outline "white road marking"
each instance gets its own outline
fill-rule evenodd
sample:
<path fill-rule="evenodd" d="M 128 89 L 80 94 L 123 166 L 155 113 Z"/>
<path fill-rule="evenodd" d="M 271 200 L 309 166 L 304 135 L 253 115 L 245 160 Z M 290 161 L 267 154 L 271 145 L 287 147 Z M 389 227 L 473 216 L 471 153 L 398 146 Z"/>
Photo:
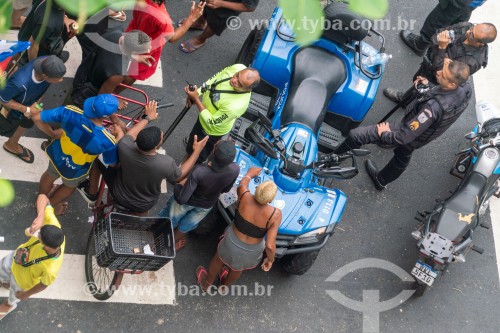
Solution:
<path fill-rule="evenodd" d="M 81 48 L 76 38 L 73 38 L 67 42 L 63 50 L 69 51 L 70 57 L 66 63 L 67 71 L 65 77 L 68 78 L 74 78 L 77 69 L 81 62 L 82 57 L 82 53 Z M 133 85 L 138 85 L 158 87 L 160 88 L 163 87 L 163 82 L 162 67 L 161 60 L 159 60 L 157 69 L 153 75 L 148 79 L 144 81 L 136 81 Z M 8 30 L 9 31 L 0 35 L 0 40 L 17 40 L 17 31 Z"/>
<path fill-rule="evenodd" d="M 171 262 L 157 272 L 145 272 L 135 275 L 125 274 L 121 285 L 117 291 L 105 302 L 114 303 L 156 304 L 175 305 L 175 281 L 173 267 L 173 263 Z M 65 254 L 62 266 L 55 283 L 42 292 L 33 296 L 33 298 L 50 299 L 75 301 L 100 302 L 91 295 L 85 292 L 86 281 L 85 274 L 85 255 Z M 8 291 L 0 287 L 0 297 L 8 296 Z M 0 259 L 11 252 L 6 250 L 0 251 Z"/>
<path fill-rule="evenodd" d="M 33 164 L 29 164 L 22 161 L 18 158 L 11 154 L 6 152 L 3 148 L 0 151 L 1 170 L 0 177 L 10 180 L 39 183 L 40 178 L 47 168 L 48 164 L 48 157 L 40 148 L 42 142 L 47 139 L 42 139 L 26 137 L 22 137 L 19 143 L 32 151 L 35 157 Z M 167 185 L 164 179 L 161 186 L 162 193 L 167 193 Z M 0 137 L 0 144 L 2 147 L 7 138 L 4 137 Z M 55 184 L 61 184 L 60 178 Z"/>
<path fill-rule="evenodd" d="M 500 76 L 500 43 L 498 37 L 495 42 L 489 45 L 489 53 L 488 58 L 489 62 L 487 68 L 481 70 L 474 75 L 474 84 L 476 101 L 484 100 L 492 103 L 500 110 L 500 96 L 498 93 L 498 85 L 497 81 Z M 490 22 L 495 24 L 497 28 L 500 28 L 500 20 L 498 20 L 498 13 L 500 13 L 500 4 L 496 1 L 487 1 L 486 3 L 474 11 L 470 21 L 475 23 Z M 490 201 L 490 208 L 492 227 L 496 251 L 498 273 L 500 279 L 500 200 L 493 196 Z"/>

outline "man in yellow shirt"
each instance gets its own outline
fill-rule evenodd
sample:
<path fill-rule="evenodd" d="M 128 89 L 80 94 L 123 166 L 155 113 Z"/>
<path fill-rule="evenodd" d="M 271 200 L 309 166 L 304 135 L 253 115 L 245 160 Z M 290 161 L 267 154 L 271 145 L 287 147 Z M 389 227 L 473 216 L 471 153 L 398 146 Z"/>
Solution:
<path fill-rule="evenodd" d="M 54 282 L 58 274 L 63 261 L 63 257 L 65 246 L 65 238 L 60 225 L 54 214 L 54 209 L 50 205 L 49 200 L 46 195 L 40 194 L 37 199 L 37 215 L 30 228 L 30 233 L 36 235 L 39 230 L 38 237 L 34 236 L 0 261 L 0 281 L 2 286 L 10 290 L 9 298 L 0 303 L 0 320 L 16 308 L 19 301 L 24 300 L 37 293 L 41 292 Z"/>

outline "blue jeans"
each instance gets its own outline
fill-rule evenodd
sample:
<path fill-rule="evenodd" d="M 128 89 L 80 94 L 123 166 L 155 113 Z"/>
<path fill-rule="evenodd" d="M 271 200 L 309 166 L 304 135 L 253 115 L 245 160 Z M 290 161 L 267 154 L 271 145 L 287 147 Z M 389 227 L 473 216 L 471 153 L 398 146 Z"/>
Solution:
<path fill-rule="evenodd" d="M 203 218 L 209 213 L 212 208 L 203 208 L 195 207 L 187 205 L 181 205 L 176 202 L 173 194 L 169 199 L 166 206 L 160 211 L 159 216 L 162 217 L 167 217 L 171 219 L 174 230 L 177 227 L 179 231 L 183 233 L 187 233 L 195 229 Z"/>

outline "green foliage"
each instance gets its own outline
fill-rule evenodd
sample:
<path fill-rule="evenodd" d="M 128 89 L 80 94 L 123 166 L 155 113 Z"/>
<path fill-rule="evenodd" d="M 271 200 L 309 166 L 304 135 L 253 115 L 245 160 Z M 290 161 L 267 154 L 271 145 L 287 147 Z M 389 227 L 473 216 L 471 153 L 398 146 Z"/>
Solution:
<path fill-rule="evenodd" d="M 10 27 L 11 23 L 11 19 L 12 9 L 11 0 L 6 0 L 4 3 L 0 4 L 0 33 L 7 31 Z"/>
<path fill-rule="evenodd" d="M 117 10 L 133 8 L 135 1 L 133 0 L 116 1 L 110 0 L 70 0 L 72 1 L 64 0 L 56 0 L 56 1 L 60 7 L 64 8 L 67 12 L 79 17 L 88 17 L 92 15 L 106 7 L 111 7 Z"/>
<path fill-rule="evenodd" d="M 0 179 L 0 207 L 5 207 L 9 205 L 14 199 L 15 195 L 14 187 L 13 187 L 12 183 L 7 180 L 3 179 Z"/>
<path fill-rule="evenodd" d="M 283 9 L 284 17 L 293 29 L 296 36 L 296 42 L 303 45 L 311 43 L 320 38 L 322 30 L 324 19 L 323 11 L 319 0 L 279 0 L 279 6 Z M 388 0 L 348 0 L 349 8 L 353 11 L 361 15 L 370 19 L 380 19 L 384 17 L 388 10 Z M 340 0 L 328 0 L 327 3 L 334 1 L 342 1 Z"/>
<path fill-rule="evenodd" d="M 87 17 L 107 6 L 107 1 L 103 0 L 70 0 L 72 1 L 64 0 L 56 0 L 56 2 L 60 7 L 65 9 L 69 13 L 76 16 L 85 15 Z"/>
<path fill-rule="evenodd" d="M 280 0 L 279 5 L 283 10 L 284 17 L 288 21 L 290 26 L 294 29 L 297 44 L 309 44 L 320 38 L 322 31 L 324 20 L 323 10 L 319 1 L 317 0 Z"/>
<path fill-rule="evenodd" d="M 367 18 L 372 19 L 381 19 L 387 14 L 389 6 L 388 0 L 349 0 L 349 8 L 353 11 Z"/>

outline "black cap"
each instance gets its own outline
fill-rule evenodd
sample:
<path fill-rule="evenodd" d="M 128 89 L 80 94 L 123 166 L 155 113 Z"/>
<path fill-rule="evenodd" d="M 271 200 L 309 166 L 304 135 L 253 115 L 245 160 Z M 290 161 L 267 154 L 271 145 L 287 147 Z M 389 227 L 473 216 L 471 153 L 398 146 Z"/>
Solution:
<path fill-rule="evenodd" d="M 66 72 L 66 68 L 63 61 L 55 55 L 53 55 L 46 57 L 40 57 L 34 61 L 34 69 L 37 73 L 45 75 L 50 78 L 63 78 Z"/>
<path fill-rule="evenodd" d="M 224 140 L 218 142 L 215 147 L 215 149 L 208 159 L 211 164 L 212 169 L 218 172 L 221 171 L 233 161 L 236 155 L 236 151 L 235 142 L 228 140 Z"/>

